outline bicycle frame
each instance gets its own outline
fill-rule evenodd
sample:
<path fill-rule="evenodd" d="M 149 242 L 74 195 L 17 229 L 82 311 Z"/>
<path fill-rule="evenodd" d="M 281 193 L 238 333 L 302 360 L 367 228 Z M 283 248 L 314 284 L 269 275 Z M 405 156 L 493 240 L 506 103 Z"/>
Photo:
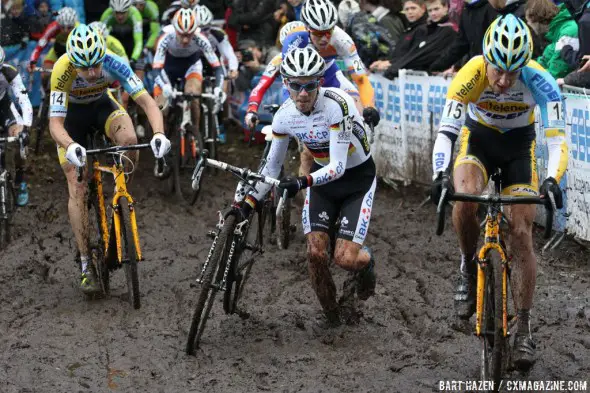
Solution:
<path fill-rule="evenodd" d="M 112 166 L 107 166 L 101 165 L 96 158 L 93 162 L 93 168 L 92 181 L 96 186 L 99 208 L 100 220 L 100 224 L 102 231 L 102 238 L 104 245 L 105 255 L 109 255 L 109 242 L 110 238 L 108 228 L 105 201 L 103 190 L 102 173 L 108 173 L 112 174 L 115 181 L 115 193 L 112 199 L 111 206 L 113 210 L 113 223 L 114 223 L 117 257 L 119 263 L 123 263 L 123 258 L 121 236 L 121 225 L 118 201 L 123 197 L 127 199 L 129 204 L 131 224 L 133 235 L 133 240 L 136 248 L 137 260 L 142 261 L 143 259 L 140 245 L 134 205 L 134 200 L 127 190 L 123 164 L 116 157 L 115 162 Z"/>

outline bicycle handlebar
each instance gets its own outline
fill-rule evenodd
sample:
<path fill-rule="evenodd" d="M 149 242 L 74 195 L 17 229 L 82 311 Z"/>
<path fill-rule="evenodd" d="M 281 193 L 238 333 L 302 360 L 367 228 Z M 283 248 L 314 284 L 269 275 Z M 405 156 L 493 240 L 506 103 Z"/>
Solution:
<path fill-rule="evenodd" d="M 211 159 L 207 158 L 208 150 L 203 150 L 201 154 L 201 159 L 199 164 L 208 166 L 220 169 L 231 173 L 247 181 L 259 181 L 267 184 L 273 186 L 277 186 L 280 182 L 279 180 L 266 176 L 262 175 L 257 172 L 253 171 L 248 168 L 240 168 L 224 162 Z"/>
<path fill-rule="evenodd" d="M 87 156 L 90 155 L 94 155 L 106 153 L 115 153 L 124 151 L 128 151 L 139 150 L 151 147 L 149 143 L 141 144 L 122 146 L 114 146 L 106 148 L 89 150 L 86 151 Z"/>
<path fill-rule="evenodd" d="M 494 204 L 499 205 L 534 204 L 544 205 L 546 212 L 546 218 L 544 236 L 546 239 L 550 237 L 552 229 L 554 212 L 557 210 L 553 193 L 549 190 L 548 199 L 537 196 L 526 196 L 522 197 L 516 196 L 506 196 L 494 194 L 478 195 L 458 193 L 449 194 L 449 187 L 443 187 L 437 208 L 437 223 L 436 234 L 441 235 L 444 230 L 446 204 L 450 201 L 472 202 L 490 205 Z"/>

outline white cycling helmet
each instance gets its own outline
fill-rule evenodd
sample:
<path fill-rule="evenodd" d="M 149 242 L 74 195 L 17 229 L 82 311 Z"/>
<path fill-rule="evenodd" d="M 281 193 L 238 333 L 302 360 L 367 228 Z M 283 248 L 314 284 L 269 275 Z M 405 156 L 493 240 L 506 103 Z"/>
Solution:
<path fill-rule="evenodd" d="M 105 40 L 110 34 L 110 32 L 108 26 L 103 22 L 97 21 L 93 21 L 95 22 L 91 22 L 88 26 L 92 29 L 96 31 L 101 35 L 102 35 Z"/>
<path fill-rule="evenodd" d="M 310 47 L 303 48 L 296 48 L 287 53 L 281 63 L 280 69 L 281 75 L 285 78 L 310 77 L 320 77 L 324 75 L 326 65 L 324 60 L 316 50 Z"/>
<path fill-rule="evenodd" d="M 132 0 L 110 0 L 110 6 L 113 10 L 115 12 L 126 12 L 131 8 L 132 4 Z"/>
<path fill-rule="evenodd" d="M 293 21 L 287 23 L 281 28 L 279 36 L 279 40 L 281 45 L 283 45 L 283 43 L 287 36 L 289 36 L 292 32 L 302 30 L 304 30 L 305 26 L 304 22 L 298 21 Z"/>
<path fill-rule="evenodd" d="M 334 5 L 328 0 L 307 0 L 302 9 L 301 14 L 301 19 L 309 29 L 320 31 L 326 31 L 331 29 L 337 24 L 337 11 Z"/>
<path fill-rule="evenodd" d="M 360 6 L 358 2 L 354 0 L 343 0 L 338 7 L 338 14 L 340 23 L 346 28 L 349 24 L 352 16 L 360 12 Z"/>
<path fill-rule="evenodd" d="M 183 8 L 175 12 L 177 13 L 173 16 L 172 23 L 176 32 L 182 34 L 190 34 L 195 32 L 198 27 L 196 20 L 195 13 L 193 9 L 187 8 Z"/>
<path fill-rule="evenodd" d="M 200 27 L 205 27 L 210 25 L 214 18 L 212 12 L 206 6 L 202 5 L 196 5 L 194 8 L 197 24 Z"/>
<path fill-rule="evenodd" d="M 56 20 L 59 25 L 63 27 L 71 27 L 73 28 L 78 20 L 77 13 L 73 8 L 69 7 L 63 7 L 58 13 Z"/>

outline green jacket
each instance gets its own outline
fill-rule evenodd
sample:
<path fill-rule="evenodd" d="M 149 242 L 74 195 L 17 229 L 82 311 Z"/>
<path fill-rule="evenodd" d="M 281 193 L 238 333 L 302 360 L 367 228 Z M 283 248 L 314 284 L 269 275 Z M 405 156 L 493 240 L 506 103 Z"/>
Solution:
<path fill-rule="evenodd" d="M 550 23 L 546 37 L 548 44 L 543 53 L 537 60 L 554 78 L 563 78 L 573 70 L 560 56 L 561 49 L 566 45 L 571 45 L 572 41 L 577 39 L 578 35 L 578 27 L 574 19 L 566 8 L 564 4 L 559 6 L 559 12 Z"/>
<path fill-rule="evenodd" d="M 122 42 L 125 47 L 128 57 L 136 62 L 142 53 L 143 49 L 143 19 L 142 15 L 136 7 L 133 6 L 129 9 L 127 19 L 120 25 L 125 25 L 128 27 L 127 31 L 132 35 L 133 47 L 131 48 L 127 47 L 125 38 L 129 38 L 120 36 L 113 30 L 116 30 L 119 24 L 115 19 L 115 15 L 112 8 L 106 9 L 102 15 L 100 21 L 105 23 L 109 28 L 112 34 Z"/>
<path fill-rule="evenodd" d="M 144 9 L 141 13 L 143 18 L 143 31 L 144 39 L 146 40 L 145 47 L 152 49 L 155 49 L 155 44 L 159 35 L 160 31 L 159 14 L 159 9 L 157 4 L 151 0 L 147 0 Z"/>

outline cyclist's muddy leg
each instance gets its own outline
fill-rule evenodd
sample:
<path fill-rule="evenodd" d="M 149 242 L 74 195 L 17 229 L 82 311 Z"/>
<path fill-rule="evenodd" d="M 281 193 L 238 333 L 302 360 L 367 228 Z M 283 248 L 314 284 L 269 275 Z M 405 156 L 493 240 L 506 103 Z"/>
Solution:
<path fill-rule="evenodd" d="M 88 242 L 89 239 L 88 224 L 87 194 L 88 190 L 86 176 L 87 172 L 84 169 L 84 179 L 78 183 L 76 167 L 68 163 L 63 163 L 62 168 L 66 177 L 68 185 L 69 196 L 68 203 L 68 210 L 70 222 L 74 233 L 79 252 L 84 257 L 89 257 Z"/>
<path fill-rule="evenodd" d="M 531 205 L 515 205 L 511 206 L 507 206 L 505 210 L 510 226 L 510 231 L 508 237 L 508 244 L 510 253 L 513 257 L 511 278 L 513 285 L 515 302 L 518 310 L 524 309 L 530 310 L 533 303 L 533 298 L 536 281 L 536 259 L 533 248 L 532 231 L 533 222 L 536 212 L 535 206 Z"/>
<path fill-rule="evenodd" d="M 16 173 L 15 174 L 15 179 L 14 181 L 17 186 L 22 182 L 25 182 L 25 162 L 22 158 L 20 154 L 20 150 L 17 146 L 14 149 L 14 161 Z M 21 131 L 23 131 L 23 126 L 19 124 L 14 124 L 9 127 L 8 132 L 9 136 L 18 136 Z"/>
<path fill-rule="evenodd" d="M 137 144 L 137 137 L 130 116 L 126 113 L 120 113 L 108 121 L 105 127 L 108 127 L 107 136 L 117 145 L 121 145 L 125 146 L 130 145 Z M 138 161 L 138 151 L 129 151 L 125 153 L 133 162 L 135 166 Z"/>
<path fill-rule="evenodd" d="M 366 267 L 370 261 L 370 255 L 365 249 L 361 250 L 362 245 L 349 240 L 337 238 L 334 254 L 334 263 L 344 269 L 350 271 L 358 271 Z"/>
<path fill-rule="evenodd" d="M 186 81 L 185 86 L 185 93 L 190 94 L 201 94 L 202 90 L 202 84 L 201 80 L 197 77 L 191 77 L 190 74 Z M 201 100 L 193 100 L 191 106 L 191 111 L 192 115 L 193 123 L 197 130 L 199 129 L 200 113 L 200 108 Z"/>
<path fill-rule="evenodd" d="M 335 319 L 339 318 L 338 305 L 336 299 L 336 288 L 328 266 L 329 258 L 328 252 L 330 243 L 329 234 L 321 232 L 311 232 L 306 235 L 307 239 L 307 250 L 309 261 L 309 272 L 312 286 L 325 313 L 329 319 Z"/>
<path fill-rule="evenodd" d="M 480 231 L 479 223 L 476 215 L 478 207 L 478 203 L 456 202 L 452 213 L 453 224 L 459 240 L 461 251 L 465 261 L 468 263 L 476 252 L 477 243 Z M 485 181 L 483 172 L 477 165 L 471 164 L 463 164 L 456 167 L 453 174 L 455 191 L 458 193 L 481 194 L 485 187 Z M 469 267 L 474 268 L 474 266 Z"/>

